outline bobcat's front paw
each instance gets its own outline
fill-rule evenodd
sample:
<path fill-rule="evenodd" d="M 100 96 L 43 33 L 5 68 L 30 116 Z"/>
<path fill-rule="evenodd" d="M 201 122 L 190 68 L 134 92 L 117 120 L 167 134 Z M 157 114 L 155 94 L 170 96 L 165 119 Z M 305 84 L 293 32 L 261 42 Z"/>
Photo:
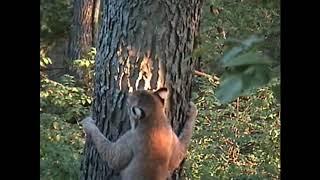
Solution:
<path fill-rule="evenodd" d="M 86 134 L 88 134 L 96 127 L 95 122 L 92 118 L 91 116 L 90 116 L 86 118 L 79 123 L 83 125 L 83 128 Z"/>

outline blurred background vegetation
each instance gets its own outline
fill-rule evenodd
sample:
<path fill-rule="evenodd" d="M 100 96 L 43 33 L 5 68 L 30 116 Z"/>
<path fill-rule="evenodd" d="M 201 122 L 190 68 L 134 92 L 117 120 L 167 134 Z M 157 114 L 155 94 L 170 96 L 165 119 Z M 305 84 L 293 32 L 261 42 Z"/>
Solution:
<path fill-rule="evenodd" d="M 207 0 L 203 6 L 200 33 L 198 40 L 198 46 L 194 53 L 194 58 L 199 61 L 194 81 L 193 99 L 199 110 L 195 131 L 184 170 L 188 179 L 280 179 L 280 42 L 280 1 L 276 0 Z M 40 75 L 41 79 L 40 96 L 40 130 L 41 134 L 40 151 L 40 176 L 42 180 L 61 179 L 78 179 L 82 152 L 84 144 L 84 134 L 77 122 L 89 113 L 92 100 L 92 85 L 95 52 L 94 48 L 82 57 L 71 64 L 65 63 L 66 58 L 65 54 L 67 47 L 72 17 L 72 0 L 59 0 L 53 1 L 41 0 L 40 13 L 41 17 L 40 60 Z M 76 78 L 67 72 L 70 65 L 82 74 L 81 79 Z"/>

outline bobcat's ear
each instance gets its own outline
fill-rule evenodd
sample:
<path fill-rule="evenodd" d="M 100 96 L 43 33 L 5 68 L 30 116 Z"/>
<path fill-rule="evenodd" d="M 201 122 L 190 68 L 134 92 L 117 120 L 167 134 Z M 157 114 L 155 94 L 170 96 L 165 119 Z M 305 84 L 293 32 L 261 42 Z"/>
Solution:
<path fill-rule="evenodd" d="M 168 95 L 168 89 L 166 87 L 162 87 L 164 88 L 161 88 L 154 92 L 154 94 L 158 96 L 161 100 L 163 102 L 163 104 L 166 99 Z"/>

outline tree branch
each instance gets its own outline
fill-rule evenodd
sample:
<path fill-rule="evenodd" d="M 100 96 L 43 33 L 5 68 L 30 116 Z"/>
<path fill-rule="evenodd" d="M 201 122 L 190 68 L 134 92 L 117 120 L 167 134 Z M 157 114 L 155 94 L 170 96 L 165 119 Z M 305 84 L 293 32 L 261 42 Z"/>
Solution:
<path fill-rule="evenodd" d="M 214 75 L 213 76 L 205 73 L 203 72 L 201 72 L 196 70 L 194 71 L 195 75 L 201 76 L 205 76 L 204 77 L 212 79 L 218 81 L 221 79 Z"/>

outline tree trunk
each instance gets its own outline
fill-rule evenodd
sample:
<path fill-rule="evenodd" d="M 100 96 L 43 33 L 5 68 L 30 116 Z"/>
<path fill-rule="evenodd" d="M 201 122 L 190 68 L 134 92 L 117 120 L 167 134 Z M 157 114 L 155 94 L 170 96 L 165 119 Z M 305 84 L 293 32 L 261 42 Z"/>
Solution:
<path fill-rule="evenodd" d="M 74 0 L 73 7 L 73 17 L 71 25 L 71 30 L 68 49 L 68 60 L 70 64 L 74 60 L 79 59 L 89 51 L 91 47 L 95 47 L 96 31 L 97 33 L 99 13 L 100 0 Z"/>
<path fill-rule="evenodd" d="M 98 36 L 98 32 L 99 28 L 98 27 L 99 23 L 100 11 L 101 7 L 100 4 L 100 0 L 95 0 L 94 10 L 93 15 L 93 26 L 94 30 L 93 35 L 93 47 L 96 47 L 97 45 Z"/>
<path fill-rule="evenodd" d="M 192 0 L 188 1 L 182 0 L 172 2 L 168 0 L 158 1 L 153 1 L 149 0 L 143 1 L 124 0 L 110 1 L 106 0 L 104 6 L 102 26 L 99 34 L 96 61 L 95 89 L 93 107 L 93 118 L 97 120 L 97 126 L 106 137 L 112 141 L 114 141 L 128 130 L 129 126 L 129 121 L 126 112 L 125 102 L 127 93 L 139 89 L 156 89 L 165 86 L 169 89 L 169 98 L 166 103 L 166 112 L 176 133 L 179 134 L 183 126 L 186 114 L 186 109 L 191 96 L 192 73 L 194 69 L 194 61 L 191 57 L 194 46 L 195 36 L 197 34 L 200 19 L 202 0 Z M 84 157 L 81 167 L 81 180 L 102 180 L 117 179 L 118 173 L 111 170 L 106 163 L 101 160 L 95 148 L 91 142 L 87 141 L 85 146 Z M 173 174 L 173 179 L 179 179 L 182 175 L 181 168 Z"/>

